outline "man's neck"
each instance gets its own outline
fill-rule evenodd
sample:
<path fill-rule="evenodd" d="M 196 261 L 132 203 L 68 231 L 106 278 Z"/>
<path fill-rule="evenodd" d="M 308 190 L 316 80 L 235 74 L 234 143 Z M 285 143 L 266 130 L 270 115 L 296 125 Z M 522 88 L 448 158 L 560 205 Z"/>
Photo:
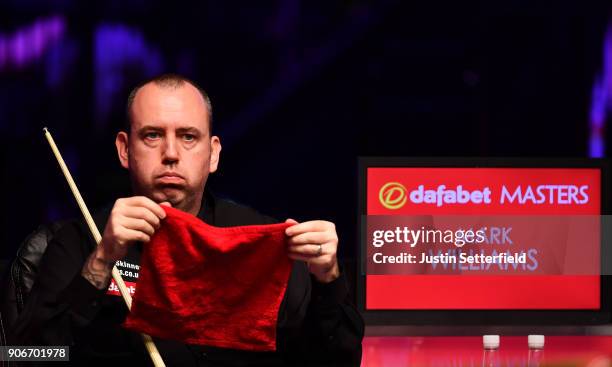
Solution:
<path fill-rule="evenodd" d="M 197 216 L 200 210 L 201 206 L 201 204 L 199 203 L 195 206 L 193 206 L 193 208 L 189 210 L 183 210 L 195 216 Z"/>
<path fill-rule="evenodd" d="M 197 216 L 199 212 L 202 205 L 202 194 L 198 197 L 194 198 L 194 200 L 187 202 L 180 203 L 175 207 L 178 209 L 191 214 L 195 216 Z"/>

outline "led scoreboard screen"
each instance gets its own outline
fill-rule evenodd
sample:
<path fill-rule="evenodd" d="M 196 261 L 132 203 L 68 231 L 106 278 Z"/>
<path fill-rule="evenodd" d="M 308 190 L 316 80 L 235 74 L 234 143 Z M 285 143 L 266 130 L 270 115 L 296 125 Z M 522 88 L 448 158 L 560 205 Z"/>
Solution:
<path fill-rule="evenodd" d="M 418 161 L 397 159 L 390 161 L 363 158 L 361 162 L 360 213 L 360 256 L 361 274 L 359 288 L 361 306 L 364 311 L 441 311 L 460 310 L 508 311 L 569 310 L 600 311 L 602 307 L 602 186 L 603 164 L 537 164 L 526 162 L 511 165 L 498 160 L 484 164 L 480 161 L 446 164 L 444 160 L 429 159 Z"/>

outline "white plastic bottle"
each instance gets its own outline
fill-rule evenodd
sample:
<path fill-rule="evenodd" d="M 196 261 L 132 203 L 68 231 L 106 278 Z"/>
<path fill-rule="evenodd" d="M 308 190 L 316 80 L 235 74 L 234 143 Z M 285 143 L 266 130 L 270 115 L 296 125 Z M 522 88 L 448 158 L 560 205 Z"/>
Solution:
<path fill-rule="evenodd" d="M 529 349 L 528 360 L 528 364 L 527 362 L 528 367 L 540 367 L 543 358 L 545 338 L 544 335 L 528 335 L 528 345 Z"/>
<path fill-rule="evenodd" d="M 501 366 L 499 353 L 500 339 L 499 335 L 483 335 L 483 348 L 484 346 L 482 366 L 485 367 L 497 367 Z"/>

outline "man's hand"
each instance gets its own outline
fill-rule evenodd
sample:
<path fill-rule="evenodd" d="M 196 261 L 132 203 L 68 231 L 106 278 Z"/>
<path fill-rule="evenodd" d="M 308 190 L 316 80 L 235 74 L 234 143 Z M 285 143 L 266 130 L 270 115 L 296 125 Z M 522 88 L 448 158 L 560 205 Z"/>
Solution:
<path fill-rule="evenodd" d="M 326 221 L 318 220 L 299 223 L 292 219 L 287 219 L 286 223 L 296 224 L 287 228 L 285 232 L 288 237 L 289 249 L 289 257 L 295 260 L 300 260 L 305 261 L 308 265 L 309 271 L 315 276 L 317 280 L 323 283 L 327 283 L 337 279 L 340 273 L 337 258 L 338 237 L 336 232 L 334 223 Z"/>
<path fill-rule="evenodd" d="M 88 281 L 99 289 L 107 287 L 110 281 L 112 269 L 116 261 L 122 259 L 127 254 L 128 246 L 138 242 L 148 242 L 160 225 L 161 220 L 167 215 L 161 206 L 148 198 L 141 196 L 119 199 L 115 202 L 103 233 L 101 242 L 89 257 L 84 266 L 81 273 Z M 167 202 L 161 205 L 169 205 Z"/>

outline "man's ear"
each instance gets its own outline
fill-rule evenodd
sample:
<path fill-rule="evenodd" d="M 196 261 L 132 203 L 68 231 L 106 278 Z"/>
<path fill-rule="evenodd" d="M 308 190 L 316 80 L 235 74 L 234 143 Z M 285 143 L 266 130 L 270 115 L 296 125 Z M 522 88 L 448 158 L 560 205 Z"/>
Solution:
<path fill-rule="evenodd" d="M 212 136 L 211 139 L 211 153 L 210 164 L 209 173 L 213 173 L 217 170 L 220 157 L 220 153 L 222 149 L 222 148 L 219 137 L 217 136 Z"/>
<path fill-rule="evenodd" d="M 119 159 L 122 166 L 127 169 L 129 168 L 128 149 L 129 138 L 128 133 L 124 132 L 125 131 L 121 131 L 117 134 L 115 142 Z"/>

